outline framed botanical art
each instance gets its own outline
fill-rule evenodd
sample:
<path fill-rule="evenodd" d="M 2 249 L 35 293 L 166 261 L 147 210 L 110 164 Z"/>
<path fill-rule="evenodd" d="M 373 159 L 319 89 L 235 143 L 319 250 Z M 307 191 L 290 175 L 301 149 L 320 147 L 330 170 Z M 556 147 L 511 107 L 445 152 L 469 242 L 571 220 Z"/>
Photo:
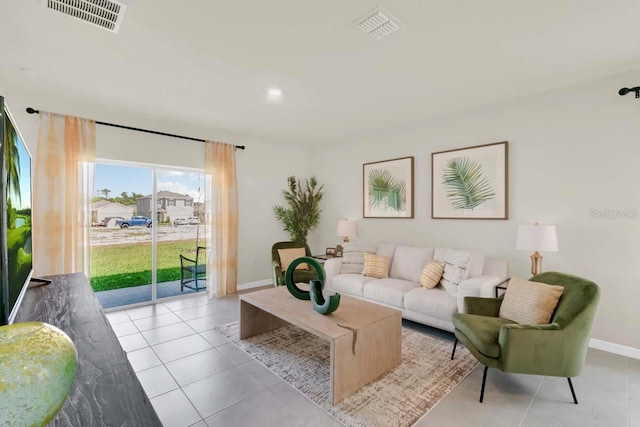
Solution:
<path fill-rule="evenodd" d="M 363 164 L 363 218 L 413 218 L 414 214 L 413 205 L 413 190 L 414 156 Z"/>
<path fill-rule="evenodd" d="M 432 153 L 432 192 L 431 197 L 432 219 L 508 219 L 508 142 L 495 143 Z"/>

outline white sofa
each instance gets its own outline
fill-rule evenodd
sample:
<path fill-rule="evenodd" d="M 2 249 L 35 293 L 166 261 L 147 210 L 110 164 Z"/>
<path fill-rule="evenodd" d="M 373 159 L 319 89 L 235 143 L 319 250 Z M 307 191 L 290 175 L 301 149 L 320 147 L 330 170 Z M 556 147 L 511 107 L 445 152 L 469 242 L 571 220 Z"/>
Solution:
<path fill-rule="evenodd" d="M 352 244 L 345 247 L 344 258 L 333 258 L 326 261 L 324 268 L 326 273 L 325 286 L 325 293 L 338 293 L 363 299 L 401 310 L 403 318 L 453 332 L 452 315 L 463 309 L 463 299 L 467 296 L 495 297 L 495 286 L 507 278 L 507 266 L 505 261 L 488 259 L 479 251 L 464 251 L 390 244 Z M 432 289 L 423 288 L 420 284 L 420 276 L 422 269 L 426 263 L 436 257 L 442 260 L 445 253 L 453 253 L 466 255 L 465 271 L 459 276 L 462 280 L 455 287 L 448 286 L 446 291 L 441 284 Z M 387 256 L 391 258 L 391 265 L 388 278 L 378 279 L 362 275 L 364 252 Z"/>

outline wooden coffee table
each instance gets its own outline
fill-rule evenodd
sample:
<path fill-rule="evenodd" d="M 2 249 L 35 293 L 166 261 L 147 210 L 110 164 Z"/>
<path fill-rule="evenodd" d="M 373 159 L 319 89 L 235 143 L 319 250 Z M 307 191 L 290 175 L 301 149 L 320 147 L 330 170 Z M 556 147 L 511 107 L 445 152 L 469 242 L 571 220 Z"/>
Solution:
<path fill-rule="evenodd" d="M 297 300 L 289 292 L 285 286 L 275 288 L 240 295 L 240 339 L 244 339 L 291 324 L 307 331 L 330 343 L 330 367 L 332 402 L 337 403 L 401 363 L 401 311 L 342 295 L 339 309 L 328 315 L 323 315 L 314 311 L 310 301 Z"/>

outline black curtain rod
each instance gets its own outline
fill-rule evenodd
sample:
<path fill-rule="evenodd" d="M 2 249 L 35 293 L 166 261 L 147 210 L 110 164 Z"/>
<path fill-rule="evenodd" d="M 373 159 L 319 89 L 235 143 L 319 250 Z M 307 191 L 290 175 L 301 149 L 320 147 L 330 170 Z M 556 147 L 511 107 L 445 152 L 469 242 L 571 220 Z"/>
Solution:
<path fill-rule="evenodd" d="M 165 136 L 182 139 L 201 142 L 206 142 L 206 140 L 179 135 L 145 129 L 133 127 L 117 124 L 99 121 L 95 121 L 96 124 L 119 128 L 124 129 L 152 134 Z M 25 111 L 30 114 L 39 114 L 41 111 L 28 107 Z M 245 150 L 245 145 L 235 145 L 235 149 Z"/>

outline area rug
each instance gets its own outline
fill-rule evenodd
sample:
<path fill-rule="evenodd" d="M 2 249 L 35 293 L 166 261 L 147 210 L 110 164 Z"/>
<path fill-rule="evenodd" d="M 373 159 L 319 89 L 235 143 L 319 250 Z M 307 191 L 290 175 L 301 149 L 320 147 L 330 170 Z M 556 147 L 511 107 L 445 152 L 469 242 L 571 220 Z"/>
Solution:
<path fill-rule="evenodd" d="M 410 426 L 438 403 L 479 364 L 463 345 L 457 347 L 455 360 L 450 360 L 452 342 L 444 340 L 402 327 L 402 361 L 400 365 L 337 404 L 331 405 L 329 343 L 297 327 L 291 325 L 244 340 L 239 340 L 239 322 L 218 325 L 215 329 L 282 379 L 297 389 L 347 426 L 370 427 Z"/>

